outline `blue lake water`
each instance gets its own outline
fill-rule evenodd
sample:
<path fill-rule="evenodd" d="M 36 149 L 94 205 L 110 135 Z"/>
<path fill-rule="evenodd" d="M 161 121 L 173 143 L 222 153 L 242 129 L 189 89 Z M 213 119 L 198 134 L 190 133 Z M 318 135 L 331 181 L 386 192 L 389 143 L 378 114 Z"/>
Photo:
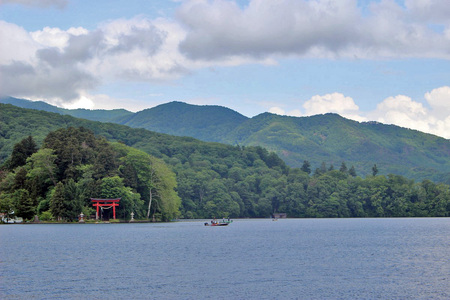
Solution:
<path fill-rule="evenodd" d="M 236 220 L 228 227 L 204 227 L 202 221 L 153 224 L 120 224 L 8 225 L 0 226 L 0 299 L 205 299 L 209 298 L 224 299 L 450 299 L 450 218 L 425 219 L 281 219 L 275 222 L 268 219 L 256 220 Z"/>

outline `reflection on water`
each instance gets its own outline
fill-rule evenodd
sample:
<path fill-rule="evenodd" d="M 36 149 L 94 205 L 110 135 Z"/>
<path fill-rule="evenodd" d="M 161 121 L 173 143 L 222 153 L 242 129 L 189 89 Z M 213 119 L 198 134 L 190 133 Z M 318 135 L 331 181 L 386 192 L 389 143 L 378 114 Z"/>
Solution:
<path fill-rule="evenodd" d="M 17 299 L 79 298 L 100 299 L 118 298 L 153 299 L 204 299 L 210 297 L 236 299 L 372 299 L 377 298 L 394 299 L 450 299 L 450 266 L 448 258 L 450 246 L 450 219 L 287 219 L 274 222 L 263 220 L 236 220 L 228 227 L 205 227 L 204 220 L 158 224 L 118 224 L 8 225 L 0 226 L 0 298 Z"/>

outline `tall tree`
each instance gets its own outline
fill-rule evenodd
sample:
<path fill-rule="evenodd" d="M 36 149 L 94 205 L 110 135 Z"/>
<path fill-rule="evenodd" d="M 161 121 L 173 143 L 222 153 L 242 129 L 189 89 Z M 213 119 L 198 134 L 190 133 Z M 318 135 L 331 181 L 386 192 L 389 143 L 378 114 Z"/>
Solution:
<path fill-rule="evenodd" d="M 56 217 L 58 221 L 61 221 L 65 212 L 65 208 L 64 201 L 65 201 L 64 196 L 64 186 L 62 182 L 58 182 L 56 186 L 53 194 L 50 201 L 50 211 L 54 217 Z"/>
<path fill-rule="evenodd" d="M 13 152 L 12 152 L 9 164 L 9 169 L 12 170 L 19 166 L 22 166 L 26 164 L 26 161 L 28 157 L 29 157 L 38 150 L 37 145 L 32 136 L 28 136 L 28 137 L 22 140 L 14 146 Z"/>
<path fill-rule="evenodd" d="M 77 186 L 74 180 L 71 177 L 64 185 L 64 205 L 65 209 L 64 216 L 67 220 L 71 221 L 76 220 L 82 209 L 82 205 L 80 197 L 80 191 Z"/>
<path fill-rule="evenodd" d="M 29 172 L 29 176 L 34 177 L 38 177 L 41 182 L 46 182 L 50 181 L 55 187 L 57 183 L 56 176 L 57 164 L 56 166 L 57 155 L 54 154 L 52 149 L 45 148 L 47 149 L 41 149 L 35 153 L 27 160 L 27 164 L 30 170 Z"/>
<path fill-rule="evenodd" d="M 339 170 L 339 171 L 343 173 L 347 173 L 348 169 L 345 163 L 346 162 L 342 162 L 341 166 Z"/>
<path fill-rule="evenodd" d="M 309 161 L 306 160 L 305 159 L 301 168 L 302 171 L 308 174 L 312 173 L 311 172 L 311 166 Z"/>
<path fill-rule="evenodd" d="M 14 192 L 12 196 L 16 203 L 15 207 L 17 208 L 16 215 L 24 218 L 25 219 L 31 219 L 34 217 L 35 213 L 35 207 L 32 199 L 31 199 L 29 194 L 27 190 L 23 189 L 19 189 Z"/>
<path fill-rule="evenodd" d="M 376 164 L 374 164 L 374 166 L 372 168 L 372 175 L 375 176 L 379 173 L 377 172 L 379 172 Z"/>
<path fill-rule="evenodd" d="M 349 175 L 353 176 L 351 177 L 355 177 L 357 176 L 356 171 L 353 165 L 352 164 L 351 169 L 350 167 L 348 174 L 349 172 Z"/>

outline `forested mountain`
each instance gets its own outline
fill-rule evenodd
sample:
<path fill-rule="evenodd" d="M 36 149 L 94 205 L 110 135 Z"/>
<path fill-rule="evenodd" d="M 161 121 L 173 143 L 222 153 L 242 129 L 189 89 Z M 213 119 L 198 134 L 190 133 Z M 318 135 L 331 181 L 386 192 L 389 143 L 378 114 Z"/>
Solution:
<path fill-rule="evenodd" d="M 0 103 L 7 104 L 11 104 L 19 107 L 31 109 L 41 110 L 49 112 L 60 113 L 62 109 L 42 101 L 33 101 L 22 99 L 15 98 L 11 97 L 0 97 Z"/>
<path fill-rule="evenodd" d="M 242 145 L 259 145 L 277 153 L 288 165 L 300 168 L 304 160 L 308 160 L 314 168 L 319 167 L 322 162 L 339 167 L 342 161 L 354 166 L 357 173 L 364 176 L 372 173 L 371 168 L 375 163 L 382 174 L 397 174 L 418 180 L 429 179 L 436 181 L 450 183 L 450 141 L 443 138 L 413 130 L 374 122 L 367 122 L 361 123 L 346 119 L 336 114 L 329 114 L 298 118 L 264 113 L 246 121 L 227 135 L 222 142 L 235 143 Z"/>
<path fill-rule="evenodd" d="M 266 217 L 275 212 L 285 212 L 291 217 L 377 217 L 450 216 L 450 189 L 448 185 L 434 183 L 428 179 L 418 183 L 398 175 L 377 175 L 377 168 L 372 168 L 372 175 L 361 179 L 350 164 L 341 163 L 339 169 L 324 163 L 313 172 L 306 163 L 300 168 L 289 168 L 276 154 L 258 146 L 236 146 L 200 141 L 193 138 L 172 136 L 110 123 L 95 122 L 58 114 L 20 108 L 10 105 L 0 104 L 0 163 L 2 167 L 0 174 L 0 211 L 6 212 L 14 208 L 30 217 L 34 211 L 23 209 L 46 200 L 51 201 L 56 193 L 62 203 L 71 197 L 64 197 L 65 187 L 60 187 L 57 194 L 57 180 L 46 181 L 50 188 L 42 190 L 38 196 L 35 182 L 28 179 L 45 179 L 39 174 L 49 169 L 45 159 L 55 157 L 56 161 L 65 161 L 58 175 L 63 185 L 68 183 L 70 191 L 110 164 L 101 160 L 117 156 L 119 162 L 126 163 L 120 167 L 107 167 L 106 188 L 120 185 L 120 180 L 114 179 L 116 172 L 129 182 L 120 193 L 124 193 L 128 187 L 135 196 L 135 203 L 145 203 L 147 198 L 144 186 L 134 183 L 136 171 L 145 169 L 145 161 L 137 162 L 134 152 L 120 147 L 131 146 L 163 161 L 176 175 L 176 191 L 181 200 L 180 216 L 186 218 L 233 217 Z M 73 165 L 75 150 L 86 151 L 90 146 L 84 142 L 72 142 L 77 134 L 59 134 L 63 128 L 69 128 L 69 133 L 76 128 L 84 132 L 84 128 L 115 143 L 113 149 L 120 155 L 112 154 L 98 155 L 110 149 L 107 143 L 99 142 L 94 151 L 87 151 L 86 160 L 94 159 L 86 165 Z M 32 151 L 18 151 L 21 145 L 30 145 L 29 135 L 36 141 L 36 148 L 47 149 L 43 155 L 35 156 Z M 126 162 L 133 163 L 133 168 L 127 167 Z M 36 162 L 42 162 L 35 171 Z M 58 153 L 54 148 L 61 149 Z"/>
<path fill-rule="evenodd" d="M 172 102 L 136 113 L 124 113 L 121 117 L 119 111 L 112 111 L 108 118 L 105 111 L 101 111 L 104 117 L 94 117 L 96 111 L 88 111 L 91 117 L 86 117 L 82 114 L 75 114 L 79 110 L 69 111 L 72 115 L 93 120 L 114 122 L 137 128 L 143 128 L 158 132 L 179 136 L 189 136 L 206 141 L 211 141 L 243 146 L 258 145 L 276 153 L 291 167 L 301 167 L 306 159 L 310 163 L 313 170 L 320 167 L 322 163 L 338 167 L 344 160 L 349 166 L 353 165 L 357 173 L 362 176 L 371 175 L 372 167 L 376 163 L 380 174 L 398 174 L 417 180 L 429 179 L 438 182 L 450 183 L 450 141 L 436 136 L 396 126 L 372 122 L 362 123 L 346 119 L 336 114 L 328 114 L 309 117 L 290 117 L 264 113 L 249 119 L 227 108 L 216 106 L 199 106 L 178 102 Z"/>
<path fill-rule="evenodd" d="M 124 122 L 119 122 L 132 127 L 138 127 L 179 136 L 190 136 L 206 141 L 214 141 L 233 145 L 254 146 L 261 146 L 275 152 L 291 167 L 301 167 L 304 161 L 308 159 L 314 170 L 324 162 L 338 167 L 343 161 L 354 166 L 359 175 L 370 175 L 372 166 L 376 163 L 381 174 L 399 174 L 418 180 L 429 179 L 440 182 L 450 183 L 450 141 L 436 136 L 396 126 L 372 122 L 362 123 L 346 119 L 336 114 L 328 114 L 309 117 L 290 117 L 264 113 L 249 119 L 225 108 L 210 106 L 196 106 L 178 102 L 173 102 L 137 113 Z"/>
<path fill-rule="evenodd" d="M 96 121 L 107 122 L 113 122 L 118 123 L 115 119 L 120 119 L 134 114 L 131 112 L 123 109 L 105 110 L 72 109 L 66 109 L 57 107 L 46 103 L 42 101 L 32 101 L 23 99 L 19 99 L 11 97 L 4 97 L 0 99 L 0 103 L 9 104 L 24 108 L 40 110 L 57 113 L 65 115 L 70 115 L 79 118 Z"/>
<path fill-rule="evenodd" d="M 197 106 L 179 102 L 172 102 L 138 112 L 133 115 L 120 119 L 116 120 L 118 123 L 135 128 L 143 128 L 154 131 L 179 136 L 189 136 L 205 141 L 222 142 L 227 134 L 233 130 L 248 118 L 230 109 L 219 106 Z"/>

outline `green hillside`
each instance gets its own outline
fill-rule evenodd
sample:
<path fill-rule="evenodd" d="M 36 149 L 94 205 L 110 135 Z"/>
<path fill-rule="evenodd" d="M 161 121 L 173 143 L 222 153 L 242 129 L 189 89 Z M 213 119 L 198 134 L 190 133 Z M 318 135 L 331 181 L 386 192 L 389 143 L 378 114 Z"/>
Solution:
<path fill-rule="evenodd" d="M 277 153 L 289 166 L 300 167 L 304 160 L 308 160 L 314 168 L 318 168 L 322 162 L 339 167 L 343 160 L 348 166 L 354 165 L 359 176 L 371 174 L 371 168 L 375 163 L 383 174 L 399 174 L 412 178 L 420 180 L 427 178 L 437 181 L 450 182 L 450 141 L 436 136 L 396 126 L 372 122 L 362 123 L 346 119 L 336 114 L 319 115 L 299 118 L 282 116 L 265 113 L 248 120 L 233 131 L 221 142 L 234 143 L 245 145 L 259 145 Z"/>
<path fill-rule="evenodd" d="M 69 114 L 82 118 L 99 121 L 107 121 L 122 124 L 136 128 L 143 128 L 157 132 L 178 136 L 188 136 L 205 141 L 217 142 L 243 146 L 261 146 L 276 153 L 291 167 L 301 167 L 305 159 L 309 161 L 313 170 L 320 167 L 324 163 L 339 168 L 342 162 L 354 167 L 359 176 L 371 175 L 373 164 L 377 165 L 380 174 L 400 174 L 416 180 L 428 179 L 438 182 L 450 183 L 450 141 L 436 136 L 396 126 L 373 122 L 361 123 L 346 119 L 336 114 L 329 114 L 306 117 L 289 117 L 265 113 L 252 118 L 248 118 L 228 108 L 217 106 L 200 106 L 177 102 L 172 102 L 135 113 L 119 110 L 110 111 L 64 110 L 42 103 L 31 102 L 42 109 L 53 111 L 57 108 L 59 113 Z M 30 105 L 30 101 L 15 99 L 14 105 Z"/>
<path fill-rule="evenodd" d="M 117 123 L 116 119 L 120 119 L 128 116 L 133 115 L 133 113 L 124 109 L 104 110 L 99 110 L 77 109 L 60 109 L 61 113 L 63 114 L 94 121 L 106 122 L 110 122 Z"/>
<path fill-rule="evenodd" d="M 138 112 L 131 116 L 118 120 L 119 123 L 135 128 L 142 128 L 163 133 L 179 136 L 190 136 L 202 140 L 219 142 L 231 131 L 248 118 L 230 109 L 219 106 L 197 106 L 179 102 L 171 102 Z"/>
<path fill-rule="evenodd" d="M 365 176 L 371 174 L 373 165 L 376 163 L 381 174 L 400 174 L 417 180 L 430 179 L 434 181 L 450 183 L 450 141 L 436 136 L 396 126 L 372 122 L 362 123 L 346 119 L 336 114 L 328 114 L 309 117 L 289 117 L 265 113 L 252 118 L 248 118 L 226 108 L 214 106 L 198 106 L 177 102 L 172 102 L 136 113 L 121 123 L 133 127 L 145 128 L 154 131 L 180 136 L 189 136 L 202 140 L 245 146 L 261 146 L 278 154 L 291 167 L 301 167 L 305 159 L 309 161 L 314 169 L 324 163 L 338 167 L 344 162 L 349 166 L 354 166 L 358 175 Z"/>

